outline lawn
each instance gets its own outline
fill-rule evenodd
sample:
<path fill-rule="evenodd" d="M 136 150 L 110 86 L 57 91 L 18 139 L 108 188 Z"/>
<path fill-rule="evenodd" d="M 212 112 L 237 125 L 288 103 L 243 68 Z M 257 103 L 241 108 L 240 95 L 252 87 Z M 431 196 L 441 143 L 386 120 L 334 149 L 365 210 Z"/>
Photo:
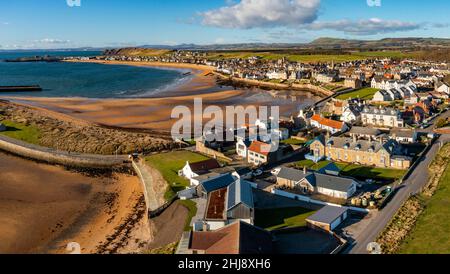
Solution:
<path fill-rule="evenodd" d="M 400 249 L 400 254 L 450 254 L 450 164 L 447 168 L 445 173 L 441 179 L 437 192 L 431 198 L 425 199 L 426 207 L 424 211 L 419 217 L 415 227 L 408 238 L 405 240 Z"/>
<path fill-rule="evenodd" d="M 281 141 L 281 143 L 289 145 L 293 145 L 300 146 L 305 144 L 305 141 L 295 139 L 291 138 L 292 139 L 289 139 Z"/>
<path fill-rule="evenodd" d="M 184 230 L 187 231 L 191 231 L 192 229 L 191 224 L 190 226 L 193 217 L 197 214 L 197 208 L 196 203 L 190 200 L 181 200 L 180 203 L 182 205 L 188 209 L 188 216 L 186 221 Z"/>
<path fill-rule="evenodd" d="M 255 225 L 262 228 L 269 230 L 275 230 L 285 228 L 303 227 L 306 226 L 306 219 L 315 213 L 315 211 L 299 207 L 295 207 L 293 208 L 265 209 L 256 210 L 255 215 Z"/>
<path fill-rule="evenodd" d="M 33 126 L 27 126 L 23 124 L 17 123 L 11 121 L 5 120 L 5 121 L 0 122 L 6 126 L 6 131 L 0 133 L 1 134 L 5 136 L 23 141 L 29 143 L 38 145 L 39 143 L 40 135 L 40 131 L 37 127 Z"/>
<path fill-rule="evenodd" d="M 172 152 L 153 155 L 145 158 L 147 164 L 158 170 L 162 175 L 165 180 L 169 183 L 171 187 L 165 195 L 165 199 L 169 199 L 175 195 L 179 191 L 183 190 L 189 186 L 189 181 L 182 177 L 178 176 L 178 171 L 185 166 L 187 161 L 191 163 L 199 162 L 205 160 L 210 159 L 199 154 L 187 151 L 174 151 Z"/>
<path fill-rule="evenodd" d="M 380 90 L 379 89 L 371 88 L 364 88 L 356 90 L 355 91 L 343 94 L 337 97 L 336 99 L 341 100 L 347 100 L 353 98 L 358 98 L 368 100 L 372 100 L 376 92 Z"/>
<path fill-rule="evenodd" d="M 357 179 L 367 179 L 369 178 L 379 180 L 397 180 L 403 177 L 407 170 L 402 170 L 383 168 L 378 168 L 374 167 L 343 163 L 334 163 L 342 169 L 342 175 L 356 178 Z M 306 167 L 312 170 L 319 170 L 327 165 L 332 162 L 328 161 L 322 161 L 318 163 L 308 160 L 304 160 L 296 163 L 297 167 L 301 168 Z"/>

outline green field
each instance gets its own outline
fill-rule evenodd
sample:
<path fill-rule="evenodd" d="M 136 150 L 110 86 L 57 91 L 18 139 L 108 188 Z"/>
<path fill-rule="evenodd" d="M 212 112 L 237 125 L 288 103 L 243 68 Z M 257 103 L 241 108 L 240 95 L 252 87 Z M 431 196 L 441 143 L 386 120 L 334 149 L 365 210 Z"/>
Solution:
<path fill-rule="evenodd" d="M 361 88 L 363 89 L 359 89 L 352 92 L 343 94 L 337 97 L 336 98 L 336 99 L 341 100 L 346 100 L 354 98 L 358 98 L 366 100 L 372 100 L 376 92 L 380 90 L 379 89 L 371 88 Z"/>
<path fill-rule="evenodd" d="M 403 177 L 407 170 L 388 169 L 357 165 L 353 164 L 341 163 L 335 163 L 342 171 L 341 175 L 352 177 L 359 179 L 365 179 L 369 178 L 379 180 L 397 180 Z M 316 164 L 312 161 L 308 160 L 302 160 L 304 161 L 297 162 L 296 166 L 300 168 L 306 167 L 312 170 L 319 170 L 327 165 L 332 162 L 328 161 L 322 161 Z"/>
<path fill-rule="evenodd" d="M 401 246 L 399 253 L 402 254 L 450 254 L 450 165 L 449 165 L 440 181 L 440 184 L 435 194 L 430 199 L 423 198 L 426 205 L 424 212 L 419 217 L 415 227 L 408 237 Z"/>
<path fill-rule="evenodd" d="M 165 180 L 169 183 L 171 187 L 165 195 L 165 199 L 169 199 L 175 195 L 179 191 L 183 190 L 190 185 L 187 179 L 178 176 L 178 171 L 185 166 L 187 161 L 191 163 L 199 162 L 205 160 L 210 159 L 199 154 L 187 151 L 174 151 L 169 153 L 165 153 L 149 156 L 145 158 L 146 163 L 158 170 L 162 175 Z"/>
<path fill-rule="evenodd" d="M 39 143 L 40 136 L 40 132 L 38 128 L 34 126 L 29 125 L 29 126 L 22 124 L 6 120 L 1 122 L 2 123 L 7 127 L 6 131 L 2 132 L 0 132 L 0 134 L 29 143 L 38 145 Z"/>
<path fill-rule="evenodd" d="M 256 210 L 255 215 L 255 225 L 262 228 L 269 230 L 273 230 L 285 228 L 303 227 L 306 226 L 306 219 L 315 213 L 315 211 L 299 207 L 295 207 L 293 208 L 264 209 Z"/>
<path fill-rule="evenodd" d="M 361 52 L 353 52 L 345 54 L 296 54 L 280 53 L 276 51 L 259 52 L 245 51 L 235 51 L 230 52 L 212 52 L 208 54 L 208 59 L 212 60 L 235 59 L 246 59 L 257 56 L 265 60 L 278 60 L 284 57 L 290 61 L 310 63 L 321 62 L 343 62 L 360 60 L 364 60 L 370 58 L 402 58 L 411 57 L 413 53 L 404 53 L 400 51 L 383 51 Z"/>

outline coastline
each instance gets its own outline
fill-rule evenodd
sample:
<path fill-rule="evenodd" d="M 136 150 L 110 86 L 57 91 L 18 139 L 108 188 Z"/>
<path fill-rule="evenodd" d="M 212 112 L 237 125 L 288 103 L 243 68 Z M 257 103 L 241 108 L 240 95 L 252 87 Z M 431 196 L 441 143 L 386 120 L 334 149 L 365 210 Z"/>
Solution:
<path fill-rule="evenodd" d="M 88 63 L 108 65 L 120 65 L 142 67 L 147 67 L 159 69 L 179 70 L 184 73 L 188 69 L 191 73 L 191 79 L 174 86 L 173 89 L 166 88 L 162 89 L 169 92 L 169 97 L 173 93 L 172 95 L 178 95 L 182 92 L 206 90 L 217 88 L 215 77 L 210 77 L 213 75 L 215 68 L 210 66 L 192 64 L 182 63 L 174 63 L 152 62 L 143 62 L 121 61 L 93 60 L 67 60 L 63 62 L 78 63 Z M 149 98 L 147 97 L 135 97 L 138 98 Z"/>
<path fill-rule="evenodd" d="M 277 92 L 272 93 L 256 88 L 235 88 L 227 86 L 219 86 L 217 79 L 218 75 L 214 71 L 214 67 L 193 64 L 177 63 L 145 62 L 132 62 L 93 60 L 80 61 L 75 60 L 70 62 L 93 63 L 109 65 L 123 65 L 149 67 L 165 69 L 189 69 L 192 73 L 191 78 L 177 87 L 160 92 L 154 96 L 144 97 L 98 99 L 79 97 L 34 97 L 12 96 L 0 96 L 2 98 L 22 105 L 34 107 L 52 114 L 60 114 L 91 123 L 111 127 L 138 130 L 150 130 L 167 135 L 177 119 L 171 119 L 172 110 L 177 106 L 185 106 L 192 110 L 194 106 L 194 99 L 198 98 L 203 100 L 204 106 L 213 105 L 224 107 L 228 105 L 257 106 L 280 106 L 280 115 L 289 116 L 297 112 L 299 107 L 318 100 L 318 96 L 312 92 L 305 92 L 300 98 L 298 102 L 276 97 Z"/>

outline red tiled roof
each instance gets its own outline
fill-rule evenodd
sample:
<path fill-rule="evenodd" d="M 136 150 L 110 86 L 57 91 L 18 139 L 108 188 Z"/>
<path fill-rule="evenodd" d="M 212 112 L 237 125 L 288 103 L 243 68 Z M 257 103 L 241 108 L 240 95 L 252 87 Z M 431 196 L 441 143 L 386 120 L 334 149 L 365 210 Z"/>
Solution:
<path fill-rule="evenodd" d="M 219 168 L 221 167 L 218 161 L 214 159 L 210 159 L 208 160 L 207 160 L 195 163 L 190 163 L 191 170 L 195 172 L 198 171 L 207 171 L 212 169 Z"/>
<path fill-rule="evenodd" d="M 336 129 L 342 129 L 343 125 L 343 122 L 333 120 L 322 117 L 320 115 L 316 114 L 310 119 L 317 122 L 322 125 Z"/>
<path fill-rule="evenodd" d="M 266 155 L 266 156 L 269 155 L 271 146 L 268 144 L 261 142 L 257 141 L 253 141 L 249 148 L 249 151 L 255 152 L 259 154 Z"/>
<path fill-rule="evenodd" d="M 270 254 L 272 251 L 272 238 L 269 232 L 260 229 L 241 221 L 239 221 L 215 231 L 201 232 L 192 232 L 190 247 L 191 250 L 199 250 L 203 251 L 207 254 L 250 254 L 254 255 L 259 254 Z"/>

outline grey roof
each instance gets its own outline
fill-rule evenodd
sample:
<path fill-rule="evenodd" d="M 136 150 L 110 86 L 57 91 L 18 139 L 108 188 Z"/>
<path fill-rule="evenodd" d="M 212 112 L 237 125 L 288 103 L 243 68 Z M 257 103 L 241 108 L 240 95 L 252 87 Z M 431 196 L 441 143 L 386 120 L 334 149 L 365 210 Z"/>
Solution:
<path fill-rule="evenodd" d="M 343 215 L 348 209 L 344 207 L 343 207 L 324 206 L 323 208 L 313 215 L 307 218 L 308 221 L 319 222 L 319 223 L 330 224 L 332 223 Z"/>
<path fill-rule="evenodd" d="M 352 138 L 338 137 L 333 137 L 325 144 L 337 148 L 342 148 L 350 150 L 365 151 L 372 151 L 376 153 L 382 149 L 386 150 L 388 153 L 392 154 L 398 146 L 398 142 L 394 140 L 390 140 L 386 142 L 382 143 L 375 141 L 360 140 L 356 140 L 356 143 Z"/>
<path fill-rule="evenodd" d="M 235 182 L 237 180 L 230 174 L 225 174 L 225 175 L 202 182 L 201 185 L 207 193 L 209 193 L 216 190 L 227 187 L 231 184 Z"/>
<path fill-rule="evenodd" d="M 297 182 L 301 180 L 306 177 L 306 174 L 302 171 L 290 168 L 288 168 L 282 167 L 280 171 L 277 176 L 279 178 L 286 179 L 288 180 Z"/>
<path fill-rule="evenodd" d="M 334 163 L 332 162 L 330 163 L 318 171 L 319 173 L 326 174 L 335 173 L 339 174 L 341 172 L 341 168 L 340 168 Z"/>
<path fill-rule="evenodd" d="M 396 137 L 407 138 L 413 138 L 416 134 L 416 132 L 412 130 L 391 130 L 390 133 L 391 137 L 392 136 L 395 134 Z"/>
<path fill-rule="evenodd" d="M 334 190 L 342 192 L 347 192 L 349 189 L 355 182 L 353 179 L 342 177 L 324 174 L 318 173 L 310 173 L 310 174 L 306 176 L 306 180 L 313 186 L 323 188 Z"/>
<path fill-rule="evenodd" d="M 349 132 L 349 134 L 355 134 L 364 135 L 377 136 L 380 134 L 380 130 L 375 128 L 367 127 L 360 127 L 354 126 L 354 128 L 353 126 Z"/>
<path fill-rule="evenodd" d="M 237 181 L 228 186 L 227 197 L 227 210 L 229 210 L 241 203 L 245 204 L 247 207 L 252 208 L 254 207 L 253 197 L 253 193 L 251 185 L 247 182 L 243 180 L 237 180 Z"/>
<path fill-rule="evenodd" d="M 382 107 L 382 108 L 371 106 L 367 106 L 363 109 L 362 113 L 365 114 L 373 114 L 387 116 L 395 116 L 395 117 L 399 116 L 400 112 L 398 110 L 388 107 Z"/>

